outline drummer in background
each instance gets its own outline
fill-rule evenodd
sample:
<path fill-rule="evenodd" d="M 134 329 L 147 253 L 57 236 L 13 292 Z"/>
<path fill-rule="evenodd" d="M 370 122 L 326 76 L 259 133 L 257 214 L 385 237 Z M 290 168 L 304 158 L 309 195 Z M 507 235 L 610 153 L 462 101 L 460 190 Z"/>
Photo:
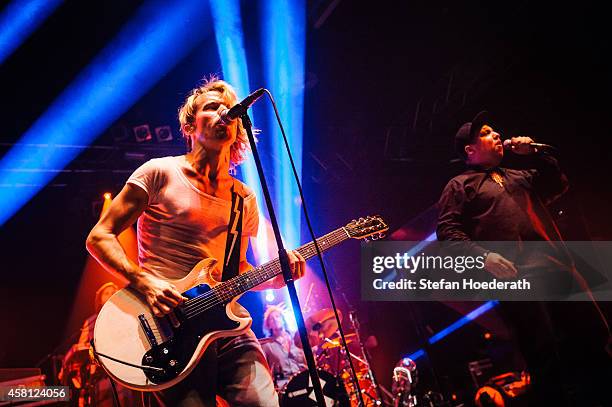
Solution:
<path fill-rule="evenodd" d="M 102 307 L 113 294 L 119 290 L 119 288 L 114 282 L 108 282 L 99 287 L 95 294 L 95 313 L 86 319 L 81 329 L 81 334 L 78 343 L 81 344 L 88 345 L 93 338 L 93 332 L 96 319 Z"/>
<path fill-rule="evenodd" d="M 306 369 L 306 364 L 304 354 L 302 350 L 295 346 L 292 336 L 288 331 L 286 322 L 283 315 L 284 307 L 282 302 L 280 305 L 274 305 L 268 306 L 264 314 L 263 323 L 264 332 L 268 337 L 261 341 L 263 350 L 275 381 L 277 388 L 281 388 L 294 375 Z"/>
<path fill-rule="evenodd" d="M 62 369 L 59 374 L 60 381 L 76 390 L 78 397 L 71 398 L 71 404 L 79 407 L 92 405 L 101 406 L 114 406 L 110 380 L 99 365 L 89 362 L 84 362 L 80 359 L 73 357 L 78 352 L 84 349 L 88 351 L 93 335 L 95 323 L 99 312 L 104 304 L 119 288 L 114 282 L 107 282 L 97 289 L 94 302 L 95 313 L 86 319 L 83 324 L 78 342 L 72 346 L 65 356 Z M 117 384 L 116 386 L 121 406 L 125 407 L 137 405 L 140 397 L 135 397 L 132 391 Z"/>

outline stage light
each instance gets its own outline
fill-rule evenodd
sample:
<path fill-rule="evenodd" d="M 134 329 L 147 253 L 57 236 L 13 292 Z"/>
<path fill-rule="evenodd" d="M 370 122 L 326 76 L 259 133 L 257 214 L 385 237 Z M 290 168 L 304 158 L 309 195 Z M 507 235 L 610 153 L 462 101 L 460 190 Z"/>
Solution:
<path fill-rule="evenodd" d="M 483 333 L 485 334 L 483 335 L 485 340 L 489 340 L 493 337 L 492 336 L 490 332 L 485 332 L 487 333 Z"/>
<path fill-rule="evenodd" d="M 214 25 L 215 36 L 224 79 L 235 87 L 239 100 L 250 94 L 248 67 L 244 43 L 240 10 L 240 2 L 236 0 L 210 0 L 211 13 Z M 268 234 L 269 230 L 267 226 L 269 222 L 261 209 L 264 202 L 263 195 L 255 163 L 251 155 L 241 166 L 243 181 L 254 191 L 259 209 L 259 230 L 253 249 L 256 260 L 260 263 L 270 260 L 268 244 L 272 236 Z"/>
<path fill-rule="evenodd" d="M 173 136 L 172 133 L 170 126 L 160 126 L 155 128 L 155 132 L 156 136 L 158 142 L 167 142 L 173 140 Z"/>
<path fill-rule="evenodd" d="M 262 30 L 262 40 L 261 47 L 263 54 L 265 81 L 276 100 L 280 116 L 285 128 L 298 175 L 301 180 L 302 170 L 303 121 L 304 86 L 305 74 L 305 45 L 306 5 L 303 0 L 288 0 L 282 1 L 264 0 L 262 4 L 260 19 Z M 278 210 L 278 217 L 283 237 L 288 247 L 298 247 L 300 242 L 301 210 L 298 190 L 296 186 L 291 168 L 278 127 L 274 124 L 268 133 L 273 145 L 272 155 L 278 157 L 280 162 L 275 169 L 275 206 Z M 269 123 L 277 123 L 273 110 L 268 108 Z"/>
<path fill-rule="evenodd" d="M 151 141 L 152 137 L 149 125 L 147 124 L 143 124 L 145 125 L 141 125 L 133 127 L 133 130 L 135 138 L 138 143 L 141 143 L 147 141 Z"/>
<path fill-rule="evenodd" d="M 6 6 L 0 15 L 0 64 L 2 64 L 45 20 L 62 2 L 62 0 L 15 0 Z"/>
<path fill-rule="evenodd" d="M 420 349 L 406 357 L 414 361 L 421 357 L 425 355 L 425 351 L 422 349 Z"/>
<path fill-rule="evenodd" d="M 104 192 L 104 196 L 103 194 L 105 200 L 111 200 L 112 196 L 110 192 L 106 192 L 105 194 Z"/>
<path fill-rule="evenodd" d="M 286 322 L 287 328 L 287 330 L 291 332 L 295 332 L 298 330 L 296 321 L 295 316 L 292 310 L 288 309 L 283 313 Z"/>
<path fill-rule="evenodd" d="M 299 174 L 301 175 L 302 136 L 305 24 L 305 5 L 303 1 L 290 1 L 288 5 L 283 2 L 269 2 L 263 5 L 260 21 L 263 32 L 262 42 L 264 66 L 275 65 L 264 73 L 264 86 L 269 87 L 280 102 L 281 116 L 291 139 L 291 143 Z M 210 0 L 210 4 L 218 50 L 225 79 L 237 88 L 239 98 L 245 97 L 250 89 L 248 70 L 240 10 L 240 2 L 236 0 Z M 293 182 L 290 168 L 287 160 L 276 167 L 274 176 L 267 179 L 279 179 L 279 173 L 283 174 L 283 188 L 270 188 L 278 194 L 272 197 L 275 207 L 279 209 L 278 217 L 283 238 L 288 247 L 298 247 L 300 239 L 300 205 L 295 203 L 295 198 L 299 196 Z M 264 211 L 260 210 L 259 230 L 253 249 L 257 261 L 261 263 L 270 260 L 269 247 L 272 235 L 268 220 L 264 216 Z M 249 158 L 241 167 L 242 174 L 246 183 L 254 190 L 260 209 L 264 202 L 259 179 L 253 159 Z M 275 146 L 282 144 L 274 119 L 266 131 L 266 137 L 270 138 Z M 276 57 L 274 47 L 283 47 L 282 56 Z M 277 73 L 282 70 L 284 74 L 278 78 Z M 269 27 L 280 26 L 272 32 Z M 294 205 L 285 205 L 291 201 Z"/>
<path fill-rule="evenodd" d="M 26 132 L 19 141 L 0 161 L 0 225 L 2 225 L 42 188 L 62 169 L 81 152 L 82 148 L 61 149 L 61 145 L 88 145 L 143 95 L 199 42 L 207 36 L 208 22 L 207 8 L 198 0 L 185 0 L 168 6 L 166 2 L 159 0 L 146 2 L 111 43 L 90 63 Z M 185 22 L 198 21 L 197 29 L 185 30 Z M 45 146 L 34 153 L 26 145 L 39 144 Z M 14 188 L 28 186 L 15 193 Z M 32 171 L 34 166 L 41 171 Z"/>
<path fill-rule="evenodd" d="M 499 304 L 498 300 L 493 300 L 487 302 L 469 313 L 444 329 L 440 331 L 428 339 L 429 344 L 433 344 L 439 341 L 453 332 L 487 312 Z M 420 349 L 408 356 L 409 359 L 415 360 L 425 355 L 424 349 Z"/>
<path fill-rule="evenodd" d="M 275 296 L 273 290 L 266 290 L 265 293 L 265 298 L 267 302 L 273 302 L 275 298 Z"/>
<path fill-rule="evenodd" d="M 499 301 L 493 300 L 494 301 L 489 301 L 477 308 L 447 327 L 431 337 L 429 340 L 429 344 L 434 344 L 456 330 L 470 322 L 499 304 Z"/>

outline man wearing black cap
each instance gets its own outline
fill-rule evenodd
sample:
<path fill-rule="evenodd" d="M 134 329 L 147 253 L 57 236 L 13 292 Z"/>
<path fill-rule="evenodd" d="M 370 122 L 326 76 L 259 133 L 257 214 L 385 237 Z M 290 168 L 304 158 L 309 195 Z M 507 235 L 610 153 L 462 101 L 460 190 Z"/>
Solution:
<path fill-rule="evenodd" d="M 567 179 L 560 171 L 555 158 L 534 148 L 530 137 L 515 137 L 503 143 L 498 132 L 493 129 L 487 112 L 480 112 L 472 121 L 462 125 L 455 137 L 456 150 L 468 167 L 466 171 L 450 180 L 446 186 L 439 201 L 440 211 L 437 228 L 438 240 L 461 241 L 461 247 L 470 251 L 469 255 L 485 257 L 485 269 L 499 279 L 526 277 L 551 287 L 550 294 L 557 295 L 568 291 L 576 275 L 572 260 L 561 241 L 561 236 L 546 206 L 566 191 L 568 187 Z M 565 317 L 562 306 L 546 303 L 508 302 L 502 304 L 500 311 L 511 325 L 532 377 L 531 405 L 574 405 L 576 398 L 567 395 L 580 393 L 592 395 L 592 391 L 584 386 L 576 391 L 576 377 L 566 377 L 568 360 L 560 361 L 561 353 L 559 348 L 567 345 L 558 341 L 558 320 Z M 530 168 L 526 170 L 499 167 L 504 155 L 504 147 L 523 158 Z M 521 243 L 531 241 L 549 241 L 549 251 L 545 255 L 525 248 L 529 246 Z M 481 242 L 510 241 L 517 243 L 505 245 L 503 254 L 493 249 L 493 245 Z M 583 339 L 593 333 L 579 332 Z M 564 328 L 571 324 L 564 320 Z M 571 356 L 577 357 L 578 349 Z M 598 405 L 594 403 L 578 405 Z"/>
<path fill-rule="evenodd" d="M 567 190 L 568 183 L 566 178 L 560 171 L 554 158 L 546 154 L 537 154 L 537 159 L 533 160 L 534 169 L 520 170 L 498 167 L 504 155 L 504 146 L 499 134 L 491 127 L 487 112 L 480 112 L 473 121 L 462 125 L 455 137 L 456 152 L 464 159 L 468 167 L 467 171 L 455 177 L 446 185 L 439 202 L 441 212 L 438 220 L 437 235 L 439 240 L 470 241 L 553 241 L 562 239 L 553 221 L 545 206 Z M 498 278 L 510 278 L 516 276 L 517 270 L 509 260 L 476 244 L 472 244 L 473 255 L 486 255 L 486 269 Z M 534 141 L 528 137 L 515 137 L 506 143 L 513 153 L 521 155 L 535 155 L 536 151 L 531 145 Z"/>

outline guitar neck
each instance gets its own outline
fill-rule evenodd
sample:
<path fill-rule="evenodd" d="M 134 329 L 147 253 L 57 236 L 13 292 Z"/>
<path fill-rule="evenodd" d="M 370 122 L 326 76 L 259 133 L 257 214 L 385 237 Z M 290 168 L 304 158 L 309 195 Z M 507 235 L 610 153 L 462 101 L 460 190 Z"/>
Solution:
<path fill-rule="evenodd" d="M 224 298 L 231 298 L 240 295 L 249 290 L 282 273 L 280 262 L 278 258 L 268 262 L 252 269 L 218 285 L 214 289 L 218 295 Z M 325 251 L 350 238 L 349 234 L 343 226 L 317 239 L 316 240 L 321 251 Z M 307 260 L 313 257 L 317 254 L 315 244 L 311 241 L 296 250 Z"/>

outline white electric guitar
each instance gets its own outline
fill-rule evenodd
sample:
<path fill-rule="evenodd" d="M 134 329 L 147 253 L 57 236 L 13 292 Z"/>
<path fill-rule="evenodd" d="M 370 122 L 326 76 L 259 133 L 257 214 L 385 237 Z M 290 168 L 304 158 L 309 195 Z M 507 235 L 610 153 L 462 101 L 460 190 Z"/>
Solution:
<path fill-rule="evenodd" d="M 143 295 L 129 286 L 115 293 L 103 306 L 95 323 L 93 344 L 100 363 L 112 378 L 129 388 L 142 391 L 156 391 L 168 388 L 183 380 L 196 366 L 207 348 L 213 341 L 221 337 L 236 336 L 246 331 L 252 323 L 250 316 L 238 316 L 233 310 L 235 302 L 245 292 L 282 273 L 278 259 L 263 264 L 224 282 L 216 282 L 209 275 L 217 260 L 211 258 L 200 261 L 186 277 L 178 280 L 169 280 L 188 299 L 168 315 L 158 318 L 153 315 Z M 322 252 L 350 238 L 380 237 L 389 227 L 379 216 L 372 216 L 354 221 L 318 239 L 317 242 Z M 316 255 L 315 244 L 311 242 L 297 249 L 304 258 L 308 259 Z"/>

